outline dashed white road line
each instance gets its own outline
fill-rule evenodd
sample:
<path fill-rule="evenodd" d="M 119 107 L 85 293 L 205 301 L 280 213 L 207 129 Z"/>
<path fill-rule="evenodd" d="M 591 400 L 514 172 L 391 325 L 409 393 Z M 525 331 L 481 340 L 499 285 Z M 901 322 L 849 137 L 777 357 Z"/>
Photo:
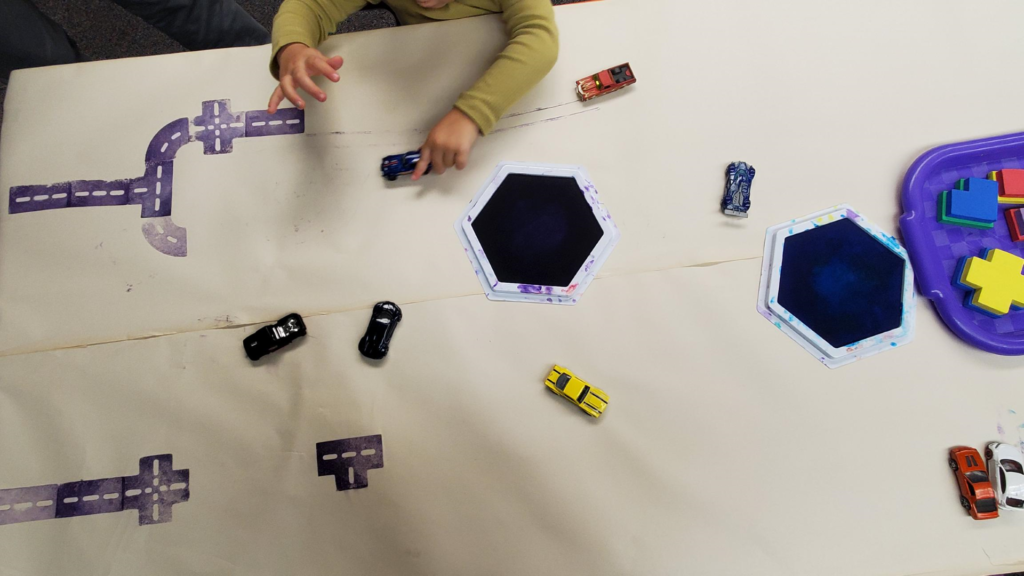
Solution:
<path fill-rule="evenodd" d="M 34 507 L 44 508 L 54 505 L 54 500 L 44 500 L 36 502 L 23 502 L 12 504 L 0 505 L 0 512 L 7 511 L 13 509 L 19 511 Z M 97 494 L 93 494 L 80 497 L 68 497 L 63 499 L 61 503 L 68 504 L 74 504 L 80 502 L 90 502 L 99 500 L 101 495 Z M 169 486 L 163 485 L 159 486 L 159 490 L 162 492 L 182 490 L 187 487 L 187 483 L 176 483 Z M 105 500 L 113 500 L 123 496 L 119 493 L 106 493 L 101 496 Z M 123 495 L 125 497 L 133 497 L 141 494 L 142 490 L 136 489 L 126 491 Z M 150 493 L 154 490 L 147 488 L 145 493 Z M 155 479 L 154 485 L 159 483 L 159 479 Z"/>

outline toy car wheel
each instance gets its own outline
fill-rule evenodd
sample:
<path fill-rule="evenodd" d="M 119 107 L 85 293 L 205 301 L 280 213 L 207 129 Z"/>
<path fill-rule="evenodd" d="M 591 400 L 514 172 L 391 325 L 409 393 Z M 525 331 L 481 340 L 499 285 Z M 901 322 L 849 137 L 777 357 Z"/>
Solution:
<path fill-rule="evenodd" d="M 969 512 L 970 510 L 970 505 L 969 501 L 966 497 L 962 496 L 960 498 L 961 505 Z"/>
<path fill-rule="evenodd" d="M 993 455 L 991 448 L 986 448 L 985 453 L 985 458 L 988 460 L 992 459 Z"/>
<path fill-rule="evenodd" d="M 955 471 L 958 470 L 958 466 L 956 461 L 953 459 L 951 457 L 948 461 L 949 465 L 950 468 Z"/>
<path fill-rule="evenodd" d="M 397 180 L 397 176 L 393 175 L 390 175 L 386 176 L 387 180 L 391 181 L 395 181 Z"/>

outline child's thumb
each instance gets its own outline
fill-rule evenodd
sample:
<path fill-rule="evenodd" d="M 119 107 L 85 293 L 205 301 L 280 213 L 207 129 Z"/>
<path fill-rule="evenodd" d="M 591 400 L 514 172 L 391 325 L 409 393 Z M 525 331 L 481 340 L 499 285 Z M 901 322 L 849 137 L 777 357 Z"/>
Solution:
<path fill-rule="evenodd" d="M 336 70 L 340 68 L 343 64 L 343 58 L 340 56 L 335 56 L 327 59 L 328 64 Z"/>

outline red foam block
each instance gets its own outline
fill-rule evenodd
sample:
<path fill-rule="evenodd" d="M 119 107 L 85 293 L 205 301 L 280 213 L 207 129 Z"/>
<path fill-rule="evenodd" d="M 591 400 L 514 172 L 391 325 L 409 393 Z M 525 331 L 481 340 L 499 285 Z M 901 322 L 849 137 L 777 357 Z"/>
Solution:
<path fill-rule="evenodd" d="M 1005 211 L 1005 216 L 1010 234 L 1013 241 L 1017 242 L 1024 241 L 1024 209 L 1020 208 L 1013 208 Z"/>
<path fill-rule="evenodd" d="M 1001 186 L 1000 194 L 1007 197 L 1024 198 L 1024 169 L 1004 169 L 999 172 L 998 180 Z"/>

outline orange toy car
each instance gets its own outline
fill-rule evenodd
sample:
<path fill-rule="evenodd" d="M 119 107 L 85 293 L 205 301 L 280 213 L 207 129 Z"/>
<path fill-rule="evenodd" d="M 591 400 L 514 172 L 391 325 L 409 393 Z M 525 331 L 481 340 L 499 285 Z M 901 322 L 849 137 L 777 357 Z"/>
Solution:
<path fill-rule="evenodd" d="M 957 479 L 961 494 L 960 503 L 976 520 L 998 518 L 997 504 L 994 491 L 988 476 L 985 462 L 976 449 L 964 446 L 958 446 L 950 449 L 948 462 Z"/>

